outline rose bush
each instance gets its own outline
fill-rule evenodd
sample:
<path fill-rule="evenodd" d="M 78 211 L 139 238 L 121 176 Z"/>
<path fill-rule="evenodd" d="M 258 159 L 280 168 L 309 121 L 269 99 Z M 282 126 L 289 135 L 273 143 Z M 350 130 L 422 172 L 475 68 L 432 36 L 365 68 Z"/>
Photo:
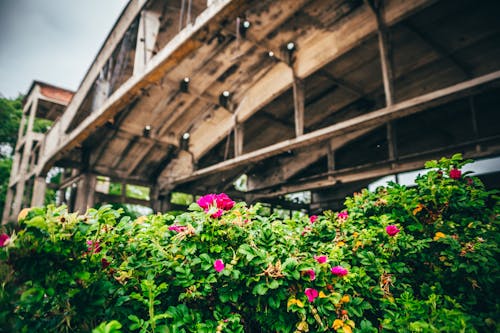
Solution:
<path fill-rule="evenodd" d="M 495 291 L 499 281 L 499 208 L 497 192 L 487 192 L 479 180 L 460 170 L 466 162 L 458 154 L 450 159 L 428 162 L 429 172 L 416 178 L 417 186 L 412 188 L 394 184 L 374 192 L 364 191 L 346 199 L 346 209 L 339 213 L 327 211 L 323 215 L 282 220 L 274 216 L 260 216 L 258 205 L 248 207 L 243 203 L 234 203 L 226 194 L 211 194 L 201 198 L 186 213 L 175 216 L 167 213 L 142 217 L 134 221 L 107 206 L 90 210 L 84 215 L 70 214 L 62 207 L 33 208 L 20 217 L 20 230 L 16 233 L 4 233 L 0 250 L 0 277 L 3 282 L 0 297 L 0 331 L 11 332 L 270 332 L 386 332 L 492 332 L 498 329 L 499 308 Z"/>

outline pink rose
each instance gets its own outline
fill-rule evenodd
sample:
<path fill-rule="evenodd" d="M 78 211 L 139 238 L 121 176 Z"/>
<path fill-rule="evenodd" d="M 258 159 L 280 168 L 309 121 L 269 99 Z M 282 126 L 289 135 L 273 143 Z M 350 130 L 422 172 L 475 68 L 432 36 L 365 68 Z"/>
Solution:
<path fill-rule="evenodd" d="M 316 277 L 315 272 L 313 269 L 308 269 L 310 270 L 306 270 L 305 273 L 309 275 L 310 279 L 310 281 L 314 281 Z"/>
<path fill-rule="evenodd" d="M 215 260 L 214 265 L 214 269 L 218 272 L 222 272 L 220 271 L 224 270 L 225 266 L 222 260 L 220 259 L 216 259 L 218 260 Z"/>
<path fill-rule="evenodd" d="M 341 220 L 346 220 L 348 217 L 349 216 L 347 211 L 343 211 L 337 214 L 337 218 Z"/>
<path fill-rule="evenodd" d="M 319 295 L 318 291 L 312 288 L 306 288 L 305 291 L 305 293 L 309 301 L 309 302 L 313 302 L 318 296 Z"/>
<path fill-rule="evenodd" d="M 211 215 L 213 218 L 217 218 L 221 216 L 225 210 L 229 210 L 234 207 L 235 202 L 228 197 L 224 192 L 219 194 L 208 194 L 199 198 L 196 203 L 207 212 L 213 207 L 218 208 L 216 212 Z"/>
<path fill-rule="evenodd" d="M 450 170 L 449 174 L 450 178 L 457 180 L 460 179 L 461 175 L 461 170 L 454 168 Z"/>
<path fill-rule="evenodd" d="M 182 232 L 188 228 L 184 226 L 180 226 L 175 224 L 173 225 L 168 227 L 168 230 L 178 232 Z"/>
<path fill-rule="evenodd" d="M 318 218 L 318 216 L 316 215 L 311 215 L 309 219 L 311 224 L 315 223 Z"/>
<path fill-rule="evenodd" d="M 324 255 L 319 255 L 321 256 L 314 256 L 314 258 L 318 263 L 322 264 L 327 262 L 328 258 L 328 257 Z"/>
<path fill-rule="evenodd" d="M 390 236 L 394 236 L 401 231 L 400 230 L 396 225 L 388 225 L 386 228 L 386 233 Z"/>
<path fill-rule="evenodd" d="M 221 194 L 216 195 L 216 204 L 219 209 L 228 210 L 229 210 L 234 207 L 235 202 L 228 197 L 227 194 L 223 193 L 219 193 Z"/>
<path fill-rule="evenodd" d="M 98 241 L 93 242 L 92 240 L 88 240 L 86 241 L 87 245 L 87 249 L 88 253 L 98 253 L 102 250 L 101 249 L 100 245 Z"/>
<path fill-rule="evenodd" d="M 335 275 L 342 277 L 348 274 L 348 270 L 345 268 L 341 266 L 336 266 L 331 269 L 331 272 Z"/>
<path fill-rule="evenodd" d="M 4 233 L 0 235 L 0 247 L 3 247 L 7 245 L 10 239 L 10 237 L 6 234 Z"/>
<path fill-rule="evenodd" d="M 206 195 L 201 197 L 197 200 L 197 204 L 206 211 L 213 205 L 216 200 L 216 195 L 214 194 L 208 194 Z"/>

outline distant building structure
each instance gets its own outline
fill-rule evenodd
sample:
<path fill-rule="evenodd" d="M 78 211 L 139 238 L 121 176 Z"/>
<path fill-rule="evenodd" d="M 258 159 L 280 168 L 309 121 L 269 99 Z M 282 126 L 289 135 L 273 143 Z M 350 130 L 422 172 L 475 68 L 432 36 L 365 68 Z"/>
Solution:
<path fill-rule="evenodd" d="M 394 0 L 377 1 L 365 0 L 188 0 L 132 0 L 122 12 L 75 94 L 40 82 L 34 82 L 27 97 L 3 221 L 14 220 L 22 207 L 42 204 L 46 185 L 61 191 L 60 201 L 68 203 L 71 209 L 82 211 L 96 203 L 113 201 L 146 205 L 159 212 L 171 208 L 171 193 L 182 192 L 196 195 L 224 191 L 249 202 L 261 200 L 290 209 L 311 209 L 336 208 L 345 195 L 360 189 L 379 177 L 422 168 L 425 161 L 458 152 L 475 159 L 500 155 L 500 2 L 493 0 L 476 1 Z M 284 194 L 311 190 L 311 203 L 306 206 L 282 201 Z M 46 134 L 33 133 L 33 117 L 45 117 L 56 121 Z M 149 187 L 149 199 L 135 198 L 126 193 L 127 184 Z M 59 184 L 46 184 L 45 177 L 52 167 L 64 168 L 63 178 Z M 246 191 L 238 191 L 232 183 L 244 175 Z M 111 194 L 112 184 L 119 184 L 122 192 Z"/>

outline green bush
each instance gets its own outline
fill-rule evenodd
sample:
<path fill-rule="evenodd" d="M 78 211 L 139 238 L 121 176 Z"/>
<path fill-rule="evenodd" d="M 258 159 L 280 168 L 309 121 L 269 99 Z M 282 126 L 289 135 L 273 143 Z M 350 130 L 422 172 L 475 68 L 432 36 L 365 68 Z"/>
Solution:
<path fill-rule="evenodd" d="M 35 208 L 21 213 L 19 233 L 3 237 L 0 253 L 0 273 L 3 282 L 0 297 L 0 331 L 33 332 L 305 332 L 335 331 L 340 332 L 498 332 L 499 309 L 496 295 L 499 279 L 499 206 L 497 192 L 488 192 L 478 179 L 459 171 L 466 162 L 457 156 L 427 163 L 430 171 L 418 177 L 414 189 L 394 184 L 374 192 L 364 191 L 346 199 L 346 209 L 338 213 L 327 211 L 324 215 L 281 220 L 275 216 L 265 217 L 258 215 L 259 205 L 248 207 L 243 203 L 234 203 L 224 195 L 206 195 L 182 215 L 158 214 L 132 220 L 107 206 L 90 210 L 83 216 L 68 213 L 64 207 Z"/>

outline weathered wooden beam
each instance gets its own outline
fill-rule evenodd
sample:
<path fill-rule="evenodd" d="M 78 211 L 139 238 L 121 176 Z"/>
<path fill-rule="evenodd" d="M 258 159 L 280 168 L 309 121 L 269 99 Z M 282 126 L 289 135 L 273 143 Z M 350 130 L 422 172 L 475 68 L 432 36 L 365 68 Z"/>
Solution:
<path fill-rule="evenodd" d="M 86 117 L 71 133 L 64 134 L 65 129 L 85 96 L 79 97 L 82 91 L 86 91 L 87 77 L 79 90 L 68 107 L 66 121 L 61 121 L 56 124 L 47 135 L 47 142 L 51 142 L 43 153 L 44 158 L 40 172 L 47 171 L 54 162 L 62 155 L 76 146 L 89 136 L 95 129 L 101 126 L 109 119 L 126 107 L 129 103 L 142 93 L 143 89 L 155 82 L 159 82 L 167 71 L 175 67 L 178 63 L 179 59 L 183 59 L 201 46 L 203 37 L 209 31 L 219 25 L 221 20 L 233 17 L 241 10 L 245 9 L 244 0 L 220 0 L 198 16 L 195 24 L 188 26 L 164 47 L 148 64 L 143 75 L 133 76 L 129 79 L 112 94 L 100 109 Z M 97 67 L 99 71 L 103 64 L 97 59 L 92 68 Z M 102 51 L 97 58 L 107 60 L 111 53 L 106 58 Z M 123 17 L 118 24 L 125 24 Z M 131 22 L 127 22 L 125 28 L 129 26 Z M 76 109 L 71 111 L 72 107 Z"/>
<path fill-rule="evenodd" d="M 245 93 L 236 110 L 238 121 L 243 122 L 249 118 L 256 112 L 269 103 L 293 85 L 294 72 L 302 80 L 330 62 L 338 58 L 366 39 L 377 32 L 377 24 L 373 19 L 371 10 L 364 5 L 350 15 L 348 20 L 339 25 L 338 29 L 331 31 L 317 32 L 314 37 L 306 40 L 296 52 L 293 72 L 285 63 L 279 62 L 261 79 L 257 82 Z M 229 116 L 220 118 L 215 129 L 203 126 L 199 128 L 199 133 L 192 133 L 193 142 L 192 151 L 196 161 L 200 158 L 232 131 L 233 118 Z M 419 1 L 406 2 L 396 1 L 388 3 L 383 14 L 384 21 L 389 26 L 394 24 L 431 3 L 435 0 L 417 0 Z M 250 35 L 257 32 L 253 27 L 249 31 Z"/>
<path fill-rule="evenodd" d="M 308 147 L 303 151 L 297 152 L 288 157 L 284 157 L 277 161 L 276 166 L 259 175 L 248 178 L 248 191 L 272 187 L 285 182 L 300 172 L 326 155 L 328 159 L 329 170 L 334 170 L 334 164 L 333 153 L 341 147 L 375 129 L 377 127 L 368 127 L 347 134 L 343 136 L 325 142 L 318 146 L 312 147 Z"/>
<path fill-rule="evenodd" d="M 295 130 L 295 134 L 297 137 L 302 135 L 304 132 L 304 120 L 305 98 L 305 91 L 304 82 L 298 78 L 294 76 L 293 85 L 293 92 L 294 112 Z"/>
<path fill-rule="evenodd" d="M 402 157 L 398 164 L 395 167 L 390 160 L 338 170 L 322 175 L 315 176 L 310 179 L 300 180 L 294 184 L 284 185 L 272 190 L 251 192 L 247 194 L 254 200 L 262 198 L 277 197 L 289 193 L 332 187 L 338 184 L 345 184 L 365 180 L 374 179 L 394 174 L 422 169 L 426 161 L 430 159 L 442 157 L 444 153 L 456 152 L 458 147 L 462 151 L 464 158 L 474 158 L 474 159 L 494 156 L 500 153 L 500 146 L 491 147 L 489 151 L 485 151 L 479 152 L 474 149 L 465 149 L 464 147 L 473 146 L 476 140 L 447 147 L 439 148 L 423 152 Z M 492 140 L 492 138 L 487 138 L 487 140 Z M 485 139 L 478 141 L 487 141 Z"/>
<path fill-rule="evenodd" d="M 269 146 L 211 166 L 194 172 L 190 176 L 177 178 L 173 182 L 177 184 L 197 179 L 206 175 L 212 174 L 250 163 L 253 163 L 284 152 L 317 143 L 329 138 L 336 137 L 361 129 L 368 126 L 379 126 L 393 120 L 407 116 L 424 110 L 465 96 L 469 96 L 478 91 L 483 90 L 500 81 L 500 70 L 486 75 L 470 80 L 392 105 L 379 110 L 375 111 L 305 134 L 300 137 L 280 142 Z"/>

